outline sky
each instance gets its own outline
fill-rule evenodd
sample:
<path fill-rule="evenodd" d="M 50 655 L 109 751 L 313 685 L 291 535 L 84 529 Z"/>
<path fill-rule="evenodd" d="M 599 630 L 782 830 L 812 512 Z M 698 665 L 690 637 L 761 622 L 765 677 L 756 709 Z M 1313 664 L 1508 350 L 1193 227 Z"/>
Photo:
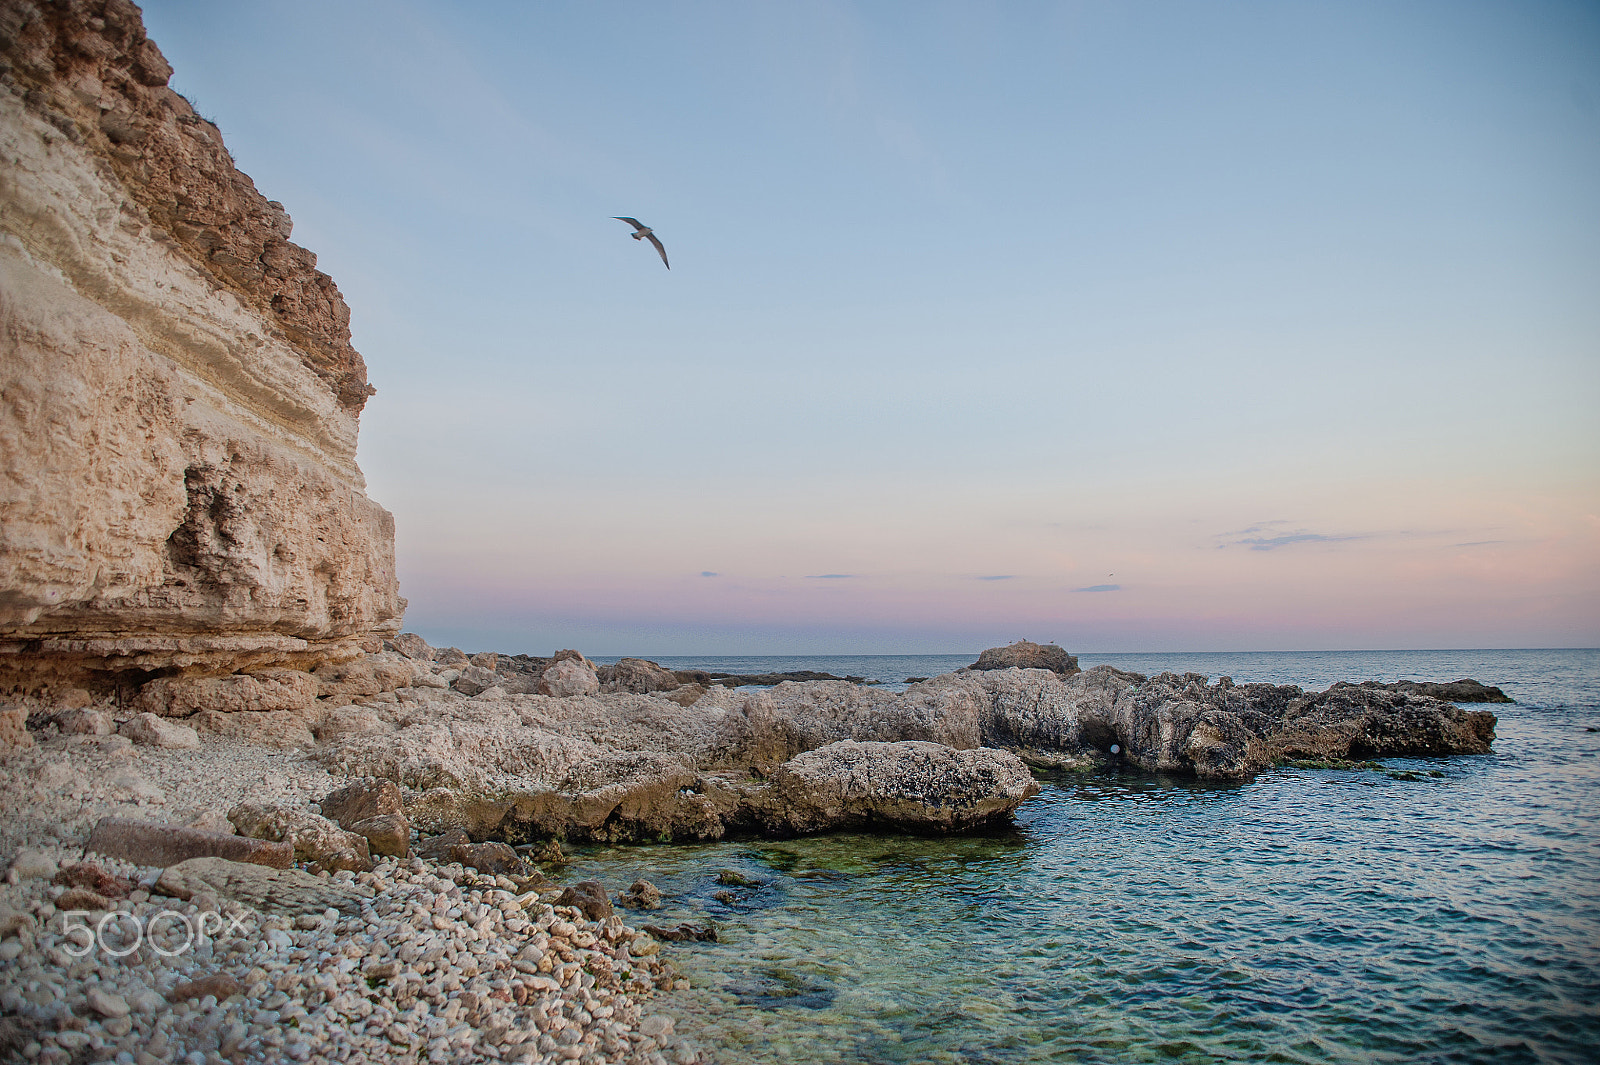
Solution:
<path fill-rule="evenodd" d="M 145 23 L 176 70 L 172 84 L 220 126 L 239 167 L 295 218 L 294 237 L 341 286 L 376 393 L 363 414 L 359 455 L 371 496 L 394 512 L 407 630 L 470 650 L 652 655 L 970 652 L 1023 637 L 1085 651 L 1600 646 L 1600 4 L 1573 2 L 1132 2 L 478 3 L 149 0 Z M 653 225 L 672 259 L 669 269 L 615 215 Z"/>

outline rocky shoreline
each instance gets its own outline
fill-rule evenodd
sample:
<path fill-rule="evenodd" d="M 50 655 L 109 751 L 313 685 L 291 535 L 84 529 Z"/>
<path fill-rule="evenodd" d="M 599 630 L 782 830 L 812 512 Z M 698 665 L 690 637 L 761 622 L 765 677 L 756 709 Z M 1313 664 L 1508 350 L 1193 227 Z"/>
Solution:
<path fill-rule="evenodd" d="M 649 999 L 680 980 L 664 953 L 674 941 L 715 937 L 713 927 L 630 927 L 612 908 L 658 904 L 653 885 L 559 884 L 560 841 L 780 837 L 844 829 L 945 834 L 1002 820 L 1040 789 L 1033 773 L 1117 768 L 1240 781 L 1276 764 L 1369 764 L 1371 758 L 1484 752 L 1493 740 L 1494 716 L 1381 684 L 1337 684 L 1323 692 L 1167 673 L 1149 677 L 1101 666 L 1085 672 L 1049 651 L 1056 669 L 1009 666 L 944 673 L 897 694 L 843 681 L 784 682 L 758 691 L 703 685 L 640 659 L 598 668 L 574 651 L 542 659 L 436 650 L 409 633 L 378 652 L 318 671 L 155 678 L 130 695 L 73 689 L 16 697 L 6 711 L 10 742 L 0 757 L 0 846 L 12 861 L 0 898 L 0 1002 L 8 1016 L 0 1041 L 29 1060 L 59 1062 L 127 1053 L 129 1060 L 458 1060 L 694 1062 L 702 1054 Z M 213 914 L 232 931 L 203 950 L 163 957 L 154 939 L 120 959 L 101 947 L 77 959 L 73 925 L 107 920 L 110 952 L 127 946 L 114 929 L 143 927 L 163 909 L 169 924 Z"/>

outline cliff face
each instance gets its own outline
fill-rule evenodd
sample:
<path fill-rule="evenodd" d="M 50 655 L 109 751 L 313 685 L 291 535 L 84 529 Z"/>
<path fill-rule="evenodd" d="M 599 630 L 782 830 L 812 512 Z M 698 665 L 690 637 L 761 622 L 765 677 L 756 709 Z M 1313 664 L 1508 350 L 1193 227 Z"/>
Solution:
<path fill-rule="evenodd" d="M 235 168 L 218 131 L 166 85 L 171 69 L 144 33 L 138 9 L 124 0 L 0 0 L 0 593 L 0 683 L 99 682 L 181 670 L 223 672 L 274 664 L 301 666 L 351 656 L 374 635 L 397 632 L 403 607 L 394 574 L 392 517 L 368 498 L 355 458 L 359 412 L 370 392 L 362 359 L 350 344 L 348 307 L 311 253 L 288 241 L 290 218 Z"/>

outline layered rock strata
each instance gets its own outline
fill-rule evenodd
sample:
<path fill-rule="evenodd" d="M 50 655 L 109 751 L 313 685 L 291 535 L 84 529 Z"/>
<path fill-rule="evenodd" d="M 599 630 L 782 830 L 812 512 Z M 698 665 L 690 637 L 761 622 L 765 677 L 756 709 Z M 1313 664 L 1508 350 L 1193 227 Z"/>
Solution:
<path fill-rule="evenodd" d="M 350 345 L 348 308 L 311 253 L 289 241 L 291 220 L 235 167 L 218 130 L 166 84 L 172 70 L 143 31 L 138 9 L 124 0 L 0 1 L 0 455 L 0 683 L 29 689 L 76 684 L 98 691 L 163 675 L 311 668 L 357 655 L 397 629 L 403 609 L 394 573 L 392 518 L 368 497 L 355 459 L 358 415 L 370 391 L 361 357 Z"/>

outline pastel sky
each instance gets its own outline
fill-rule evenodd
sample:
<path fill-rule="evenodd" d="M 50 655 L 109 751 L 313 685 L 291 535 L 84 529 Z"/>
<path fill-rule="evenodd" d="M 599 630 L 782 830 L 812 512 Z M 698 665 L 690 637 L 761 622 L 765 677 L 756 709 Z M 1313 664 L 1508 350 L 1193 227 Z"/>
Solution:
<path fill-rule="evenodd" d="M 1023 636 L 1086 651 L 1595 646 L 1600 638 L 1600 5 L 1534 1 L 994 3 L 473 3 L 150 0 L 146 24 L 177 70 L 172 84 L 219 124 L 241 168 L 296 219 L 295 237 L 341 285 L 377 392 L 363 417 L 360 455 L 372 496 L 395 512 L 407 629 L 471 650 L 612 654 L 968 652 Z M 612 215 L 634 215 L 656 228 L 673 260 L 670 271 Z"/>

